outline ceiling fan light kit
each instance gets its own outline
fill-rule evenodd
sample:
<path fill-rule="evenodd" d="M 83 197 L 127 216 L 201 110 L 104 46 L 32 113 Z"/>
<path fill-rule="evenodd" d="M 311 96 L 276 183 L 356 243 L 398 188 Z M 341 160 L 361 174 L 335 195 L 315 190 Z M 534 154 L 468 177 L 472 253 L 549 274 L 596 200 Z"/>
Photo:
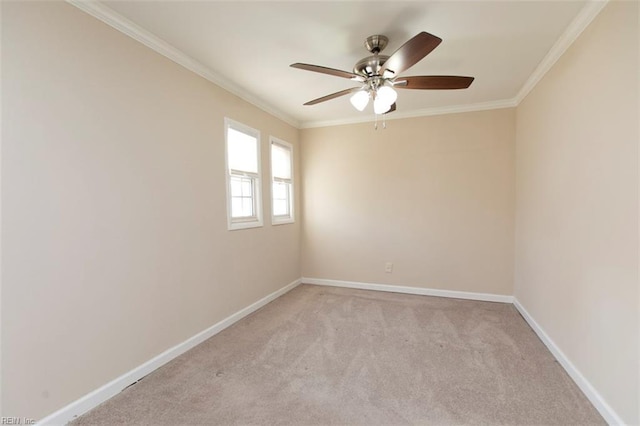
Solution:
<path fill-rule="evenodd" d="M 382 114 L 388 112 L 390 109 L 392 104 L 394 104 L 397 98 L 397 92 L 391 87 L 386 85 L 375 89 L 377 88 L 368 88 L 357 91 L 350 97 L 351 104 L 359 111 L 363 111 L 368 104 L 370 98 L 374 98 L 374 110 L 375 114 Z"/>
<path fill-rule="evenodd" d="M 473 83 L 474 77 L 450 76 L 425 76 L 399 77 L 400 74 L 421 60 L 437 47 L 443 40 L 426 32 L 421 32 L 403 45 L 390 56 L 379 54 L 388 45 L 388 38 L 383 35 L 371 35 L 365 41 L 364 46 L 372 55 L 358 61 L 351 72 L 320 66 L 302 63 L 293 63 L 291 67 L 340 77 L 361 83 L 361 86 L 343 90 L 305 103 L 304 105 L 313 105 L 351 93 L 350 102 L 359 111 L 364 111 L 371 98 L 373 102 L 373 108 L 376 115 L 384 114 L 395 111 L 396 107 L 397 93 L 394 87 L 402 89 L 435 90 L 466 89 Z"/>

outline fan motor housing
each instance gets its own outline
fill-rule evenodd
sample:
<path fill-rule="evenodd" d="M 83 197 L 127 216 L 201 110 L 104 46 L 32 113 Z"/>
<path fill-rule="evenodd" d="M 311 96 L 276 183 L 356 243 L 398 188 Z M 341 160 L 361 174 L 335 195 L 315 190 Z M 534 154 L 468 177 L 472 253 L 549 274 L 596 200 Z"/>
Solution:
<path fill-rule="evenodd" d="M 379 75 L 379 70 L 389 57 L 390 56 L 384 55 L 377 55 L 377 54 L 362 59 L 354 66 L 353 71 L 356 74 L 361 75 L 365 77 L 369 77 Z"/>

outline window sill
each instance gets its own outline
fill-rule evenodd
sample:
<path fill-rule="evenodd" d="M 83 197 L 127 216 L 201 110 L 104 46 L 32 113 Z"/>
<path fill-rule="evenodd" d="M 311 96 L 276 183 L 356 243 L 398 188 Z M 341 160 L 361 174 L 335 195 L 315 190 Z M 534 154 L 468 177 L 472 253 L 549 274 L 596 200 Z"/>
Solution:
<path fill-rule="evenodd" d="M 295 223 L 295 220 L 292 218 L 284 218 L 280 219 L 274 218 L 272 216 L 272 225 L 277 226 L 275 225 L 280 225 L 291 224 Z"/>
<path fill-rule="evenodd" d="M 237 230 L 255 228 L 262 227 L 263 225 L 262 221 L 247 221 L 245 222 L 232 222 L 228 224 L 228 230 L 233 231 L 233 230 Z"/>

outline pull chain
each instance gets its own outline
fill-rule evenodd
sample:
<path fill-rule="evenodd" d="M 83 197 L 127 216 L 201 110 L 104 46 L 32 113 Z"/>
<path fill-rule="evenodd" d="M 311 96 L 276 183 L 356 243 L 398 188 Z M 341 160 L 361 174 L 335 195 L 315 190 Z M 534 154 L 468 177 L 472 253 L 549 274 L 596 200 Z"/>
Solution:
<path fill-rule="evenodd" d="M 378 128 L 378 114 L 376 114 L 374 115 L 375 119 L 374 124 L 374 129 L 377 130 Z M 386 129 L 386 119 L 385 114 L 382 114 L 382 128 L 385 129 Z"/>

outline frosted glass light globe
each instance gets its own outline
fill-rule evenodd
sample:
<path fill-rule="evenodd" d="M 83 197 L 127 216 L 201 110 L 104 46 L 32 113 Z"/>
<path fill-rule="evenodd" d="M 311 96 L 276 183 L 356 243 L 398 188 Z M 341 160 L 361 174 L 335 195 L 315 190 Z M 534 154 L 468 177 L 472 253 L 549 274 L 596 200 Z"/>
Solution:
<path fill-rule="evenodd" d="M 356 92 L 355 94 L 351 96 L 350 101 L 355 108 L 360 111 L 363 111 L 367 105 L 369 101 L 369 93 L 363 90 Z"/>
<path fill-rule="evenodd" d="M 391 104 L 386 103 L 383 98 L 377 97 L 374 101 L 374 113 L 377 114 L 383 114 L 389 111 L 391 107 Z"/>
<path fill-rule="evenodd" d="M 394 103 L 397 99 L 397 94 L 395 90 L 389 86 L 381 86 L 377 91 L 377 99 L 381 99 L 384 103 L 390 105 Z"/>

